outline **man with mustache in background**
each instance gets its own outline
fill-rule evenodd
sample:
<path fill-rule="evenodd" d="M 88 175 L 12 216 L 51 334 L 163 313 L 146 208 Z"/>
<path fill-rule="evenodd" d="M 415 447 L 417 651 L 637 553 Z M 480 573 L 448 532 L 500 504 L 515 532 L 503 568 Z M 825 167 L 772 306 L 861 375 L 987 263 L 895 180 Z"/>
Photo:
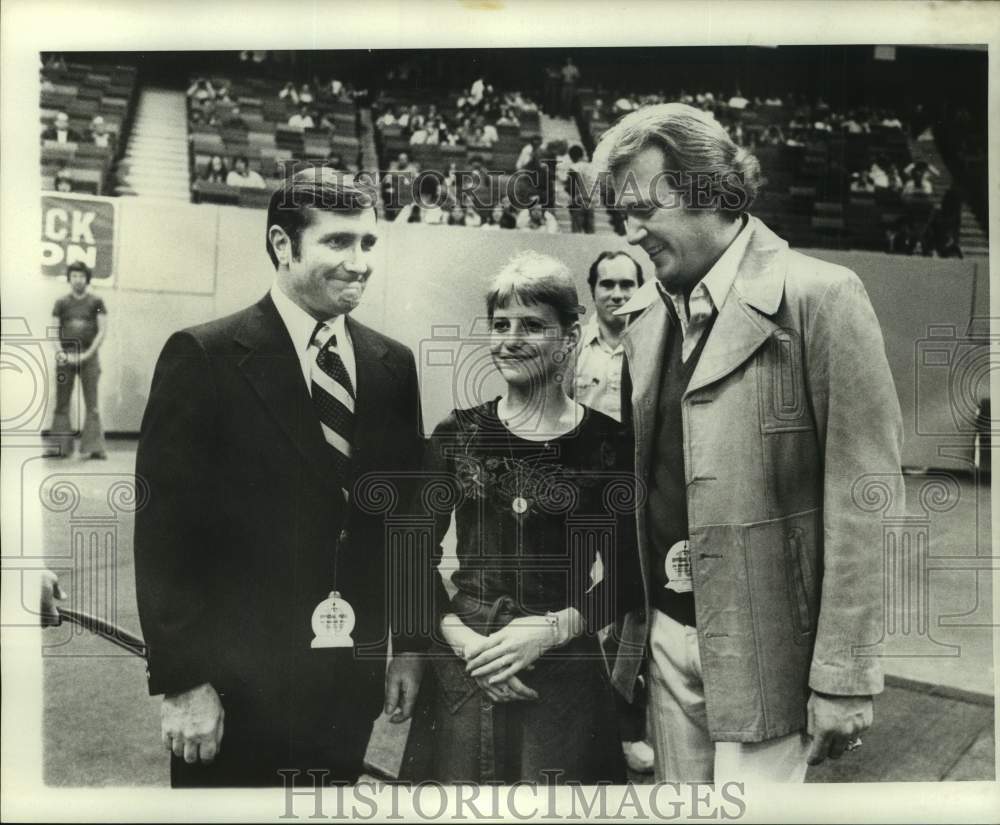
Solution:
<path fill-rule="evenodd" d="M 173 334 L 159 357 L 141 429 L 136 472 L 149 486 L 149 499 L 136 515 L 135 547 L 138 606 L 148 650 L 149 693 L 162 695 L 162 741 L 171 754 L 172 786 L 282 786 L 281 769 L 326 771 L 325 780 L 354 781 L 359 776 L 374 720 L 383 707 L 395 722 L 408 718 L 420 681 L 419 640 L 392 633 L 394 658 L 386 675 L 386 642 L 392 622 L 387 583 L 397 571 L 387 557 L 382 518 L 366 512 L 359 482 L 368 474 L 398 475 L 419 468 L 422 434 L 415 362 L 411 350 L 350 318 L 372 273 L 370 257 L 378 232 L 372 194 L 333 170 L 313 167 L 294 174 L 272 196 L 267 216 L 266 249 L 277 271 L 273 287 L 259 302 L 233 315 Z"/>

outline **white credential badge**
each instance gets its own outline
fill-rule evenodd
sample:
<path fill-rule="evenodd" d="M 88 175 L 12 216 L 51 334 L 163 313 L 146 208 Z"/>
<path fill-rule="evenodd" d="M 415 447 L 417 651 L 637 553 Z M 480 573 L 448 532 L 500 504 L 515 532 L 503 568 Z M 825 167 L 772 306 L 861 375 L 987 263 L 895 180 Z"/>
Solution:
<path fill-rule="evenodd" d="M 673 544 L 668 551 L 664 561 L 664 565 L 667 581 L 664 587 L 677 593 L 693 592 L 693 584 L 691 575 L 690 542 L 686 539 Z"/>
<path fill-rule="evenodd" d="M 354 642 L 351 636 L 356 620 L 354 611 L 350 604 L 340 596 L 339 592 L 331 591 L 328 598 L 319 603 L 312 614 L 311 625 L 315 636 L 311 643 L 311 648 L 353 647 Z"/>

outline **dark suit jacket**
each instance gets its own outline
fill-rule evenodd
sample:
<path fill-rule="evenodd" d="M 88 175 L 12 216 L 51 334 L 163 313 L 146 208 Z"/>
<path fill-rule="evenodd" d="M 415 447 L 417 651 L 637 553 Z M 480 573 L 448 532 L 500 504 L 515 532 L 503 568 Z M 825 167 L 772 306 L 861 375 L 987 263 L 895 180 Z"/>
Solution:
<path fill-rule="evenodd" d="M 385 510 L 361 494 L 346 505 L 291 339 L 269 295 L 234 315 L 173 334 L 160 355 L 141 429 L 136 473 L 148 486 L 148 502 L 136 513 L 135 554 L 139 614 L 149 653 L 150 694 L 180 692 L 209 681 L 221 695 L 226 715 L 223 753 L 244 742 L 257 742 L 254 753 L 276 748 L 293 765 L 296 753 L 322 753 L 332 729 L 354 732 L 351 749 L 362 748 L 381 707 L 393 565 L 386 564 Z M 356 434 L 352 444 L 355 480 L 373 473 L 399 483 L 399 474 L 419 468 L 422 434 L 415 362 L 410 349 L 348 318 L 357 366 Z M 311 614 L 335 586 L 356 612 L 355 648 L 311 649 Z M 398 637 L 393 650 L 409 649 L 411 640 Z"/>
<path fill-rule="evenodd" d="M 58 133 L 55 126 L 48 126 L 42 133 L 41 138 L 44 140 L 58 140 Z M 79 143 L 81 140 L 79 133 L 72 129 L 67 129 L 67 142 L 72 143 Z"/>

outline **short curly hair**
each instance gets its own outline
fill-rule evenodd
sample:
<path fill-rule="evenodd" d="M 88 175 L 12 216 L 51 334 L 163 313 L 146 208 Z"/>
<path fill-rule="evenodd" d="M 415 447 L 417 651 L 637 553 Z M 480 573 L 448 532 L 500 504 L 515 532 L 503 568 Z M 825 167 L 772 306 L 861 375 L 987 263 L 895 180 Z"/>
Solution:
<path fill-rule="evenodd" d="M 594 153 L 593 165 L 600 174 L 616 176 L 642 151 L 652 146 L 659 148 L 666 156 L 665 170 L 672 188 L 679 190 L 686 207 L 714 208 L 735 218 L 747 212 L 763 184 L 759 162 L 753 154 L 736 144 L 711 114 L 682 103 L 668 103 L 643 107 L 625 116 L 604 133 Z"/>

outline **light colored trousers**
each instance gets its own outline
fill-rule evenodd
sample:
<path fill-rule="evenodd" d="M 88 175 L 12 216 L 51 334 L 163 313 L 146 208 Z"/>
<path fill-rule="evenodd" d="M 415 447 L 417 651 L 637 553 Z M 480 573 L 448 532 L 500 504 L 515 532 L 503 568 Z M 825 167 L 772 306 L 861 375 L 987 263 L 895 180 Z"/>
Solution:
<path fill-rule="evenodd" d="M 803 733 L 796 733 L 759 743 L 714 742 L 709 738 L 702 670 L 696 629 L 680 623 L 653 608 L 650 635 L 650 675 L 647 731 L 653 738 L 655 757 L 655 779 L 660 782 L 804 782 L 810 738 Z"/>

